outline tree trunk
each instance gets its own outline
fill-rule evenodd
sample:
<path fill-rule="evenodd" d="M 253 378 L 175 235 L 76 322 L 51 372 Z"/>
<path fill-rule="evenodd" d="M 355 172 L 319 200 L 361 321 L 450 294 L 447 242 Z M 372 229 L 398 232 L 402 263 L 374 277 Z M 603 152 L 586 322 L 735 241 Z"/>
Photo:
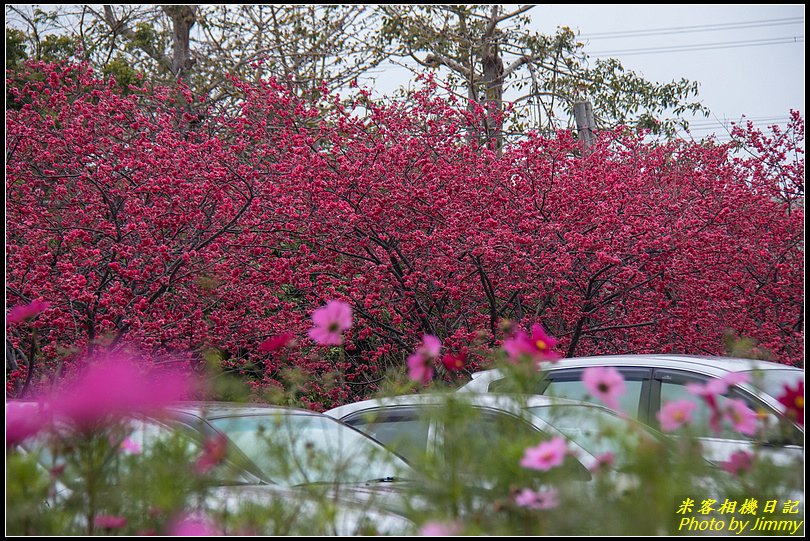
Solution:
<path fill-rule="evenodd" d="M 169 5 L 163 7 L 164 12 L 171 18 L 173 30 L 173 54 L 171 64 L 171 71 L 176 80 L 183 76 L 187 76 L 191 69 L 194 63 L 190 49 L 190 32 L 192 27 L 196 22 L 198 6 L 194 5 Z"/>

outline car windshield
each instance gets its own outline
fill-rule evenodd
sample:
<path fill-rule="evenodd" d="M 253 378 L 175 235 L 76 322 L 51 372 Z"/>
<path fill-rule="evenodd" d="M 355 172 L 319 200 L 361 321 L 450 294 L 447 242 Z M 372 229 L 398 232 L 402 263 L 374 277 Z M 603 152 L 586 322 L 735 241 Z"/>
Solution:
<path fill-rule="evenodd" d="M 612 452 L 617 466 L 626 465 L 627 450 L 636 447 L 642 438 L 656 439 L 651 432 L 636 421 L 619 417 L 604 409 L 582 405 L 558 405 L 535 406 L 526 408 L 533 415 L 547 422 L 569 439 L 595 457 Z"/>
<path fill-rule="evenodd" d="M 768 370 L 753 370 L 744 372 L 749 375 L 749 380 L 751 384 L 771 396 L 777 399 L 785 393 L 785 386 L 795 388 L 799 382 L 804 382 L 804 371 L 792 369 L 770 369 Z"/>
<path fill-rule="evenodd" d="M 372 439 L 333 419 L 316 415 L 281 413 L 267 414 L 221 417 L 208 420 L 216 429 L 222 432 L 275 483 L 286 486 L 327 483 L 354 483 L 398 479 L 410 468 L 403 460 Z"/>

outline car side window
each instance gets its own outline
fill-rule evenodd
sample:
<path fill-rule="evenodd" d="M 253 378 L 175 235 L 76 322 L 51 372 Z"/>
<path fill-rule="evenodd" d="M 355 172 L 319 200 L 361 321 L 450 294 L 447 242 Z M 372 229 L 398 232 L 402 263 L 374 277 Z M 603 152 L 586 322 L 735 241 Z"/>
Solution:
<path fill-rule="evenodd" d="M 455 466 L 460 470 L 480 475 L 482 471 L 494 471 L 494 468 L 514 467 L 518 471 L 523 468 L 518 465 L 527 447 L 536 446 L 540 441 L 549 440 L 552 436 L 523 419 L 508 413 L 486 408 L 474 407 L 467 411 L 466 419 L 457 419 L 452 422 L 448 422 L 441 433 L 445 441 L 443 445 L 446 460 L 456 460 Z M 523 469 L 522 476 L 534 476 L 546 481 L 557 480 L 589 480 L 591 476 L 587 468 L 573 456 L 567 456 L 561 467 L 555 472 L 530 472 Z"/>
<path fill-rule="evenodd" d="M 581 381 L 584 369 L 577 369 L 573 370 L 552 370 L 547 373 L 547 386 L 542 390 L 542 394 L 576 400 L 600 403 L 600 401 L 591 396 Z M 619 407 L 621 411 L 636 419 L 640 418 L 644 408 L 640 408 L 646 393 L 650 378 L 650 373 L 649 369 L 626 368 L 618 367 L 617 370 L 624 376 L 626 390 L 619 399 Z"/>
<path fill-rule="evenodd" d="M 655 377 L 660 383 L 660 398 L 657 402 L 657 409 L 667 402 L 682 400 L 689 400 L 697 405 L 693 413 L 691 426 L 697 436 L 702 437 L 712 437 L 733 440 L 750 441 L 762 438 L 762 433 L 749 436 L 736 431 L 729 423 L 725 422 L 721 425 L 719 433 L 714 432 L 709 424 L 712 414 L 712 410 L 705 400 L 691 393 L 685 386 L 691 383 L 706 384 L 710 378 L 673 371 L 658 370 Z M 785 439 L 777 436 L 779 421 L 775 413 L 760 402 L 740 390 L 732 388 L 725 395 L 717 397 L 717 407 L 723 411 L 726 402 L 732 398 L 742 400 L 751 409 L 759 414 L 762 425 L 769 428 L 765 435 L 767 439 Z"/>
<path fill-rule="evenodd" d="M 363 411 L 352 414 L 343 419 L 345 423 L 367 434 L 409 461 L 414 461 L 423 457 L 427 450 L 430 421 L 412 408 L 385 408 Z"/>

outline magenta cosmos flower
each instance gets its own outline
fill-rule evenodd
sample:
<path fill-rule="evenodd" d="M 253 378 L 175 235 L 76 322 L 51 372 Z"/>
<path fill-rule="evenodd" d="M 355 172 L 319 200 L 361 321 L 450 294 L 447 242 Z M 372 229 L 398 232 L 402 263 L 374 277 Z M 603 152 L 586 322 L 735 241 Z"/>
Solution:
<path fill-rule="evenodd" d="M 674 431 L 683 426 L 690 423 L 692 420 L 693 413 L 697 407 L 696 403 L 689 400 L 678 400 L 674 401 L 666 402 L 657 414 L 661 429 L 668 432 Z"/>
<path fill-rule="evenodd" d="M 536 362 L 545 361 L 553 361 L 558 360 L 561 356 L 558 352 L 552 351 L 557 344 L 557 340 L 546 333 L 542 325 L 536 323 L 532 325 L 531 336 L 521 329 L 516 330 L 512 337 L 504 341 L 503 346 L 504 350 L 512 361 L 517 361 L 527 356 Z"/>
<path fill-rule="evenodd" d="M 343 333 L 352 327 L 352 309 L 347 303 L 340 301 L 335 300 L 328 301 L 326 305 L 319 308 L 314 311 L 311 317 L 314 327 L 310 330 L 308 334 L 311 339 L 320 345 L 341 345 L 343 342 Z"/>
<path fill-rule="evenodd" d="M 559 506 L 558 494 L 557 490 L 553 488 L 539 491 L 534 491 L 525 487 L 515 495 L 514 500 L 517 506 L 536 510 L 551 509 Z"/>
<path fill-rule="evenodd" d="M 463 531 L 463 527 L 458 522 L 432 521 L 428 521 L 420 528 L 420 536 L 457 536 Z"/>
<path fill-rule="evenodd" d="M 613 367 L 593 366 L 585 369 L 583 373 L 582 380 L 583 384 L 590 394 L 599 399 L 609 407 L 615 410 L 620 410 L 618 399 L 625 393 L 626 388 L 624 379 L 617 369 Z"/>
<path fill-rule="evenodd" d="M 785 415 L 799 424 L 803 426 L 804 416 L 804 381 L 799 381 L 795 388 L 788 385 L 783 385 L 784 393 L 778 399 L 781 404 L 785 406 Z"/>
<path fill-rule="evenodd" d="M 123 354 L 112 354 L 94 360 L 82 375 L 70 385 L 63 387 L 42 399 L 55 418 L 71 423 L 83 430 L 92 429 L 138 414 L 158 414 L 172 403 L 188 397 L 193 388 L 191 380 L 185 373 L 162 371 L 158 374 L 149 372 L 137 365 L 135 359 Z"/>
<path fill-rule="evenodd" d="M 729 460 L 720 464 L 722 469 L 734 475 L 738 475 L 743 472 L 748 471 L 753 467 L 754 457 L 751 453 L 743 450 L 734 452 L 730 457 Z"/>
<path fill-rule="evenodd" d="M 434 363 L 439 357 L 441 349 L 441 343 L 440 339 L 432 335 L 424 335 L 422 343 L 413 354 L 410 355 L 407 360 L 409 379 L 426 384 L 433 378 Z"/>
<path fill-rule="evenodd" d="M 37 434 L 46 425 L 46 419 L 39 404 L 33 403 L 7 402 L 6 407 L 6 448 L 12 447 Z"/>
<path fill-rule="evenodd" d="M 562 464 L 567 452 L 567 448 L 565 440 L 561 437 L 557 436 L 547 441 L 542 442 L 535 447 L 530 447 L 525 449 L 523 457 L 520 462 L 520 466 L 531 469 L 546 471 Z"/>
<path fill-rule="evenodd" d="M 729 419 L 738 431 L 742 432 L 739 427 L 745 430 L 751 429 L 751 421 L 750 416 L 740 408 L 740 404 L 724 405 L 722 412 L 719 404 L 718 397 L 724 395 L 731 386 L 748 381 L 748 376 L 743 373 L 728 373 L 722 377 L 711 380 L 704 384 L 698 383 L 686 384 L 686 390 L 692 394 L 701 397 L 709 407 L 712 413 L 708 422 L 711 429 L 718 435 L 722 429 L 722 421 L 724 417 Z M 753 416 L 755 422 L 756 414 Z M 755 425 L 752 430 L 755 431 Z"/>
<path fill-rule="evenodd" d="M 28 304 L 14 306 L 8 313 L 6 319 L 6 324 L 8 325 L 13 324 L 30 319 L 36 316 L 47 309 L 50 305 L 50 303 L 46 301 L 36 300 Z"/>
<path fill-rule="evenodd" d="M 209 518 L 204 516 L 190 515 L 184 515 L 177 518 L 170 524 L 169 528 L 168 535 L 173 536 L 195 537 L 218 536 L 222 534 L 213 524 Z"/>
<path fill-rule="evenodd" d="M 285 347 L 292 343 L 294 339 L 293 333 L 282 333 L 282 334 L 269 337 L 259 344 L 258 349 L 259 353 L 267 353 L 276 351 Z"/>
<path fill-rule="evenodd" d="M 96 527 L 108 530 L 125 528 L 127 521 L 125 517 L 109 515 L 97 515 L 94 520 L 94 524 Z"/>
<path fill-rule="evenodd" d="M 612 469 L 614 466 L 616 461 L 616 457 L 614 453 L 609 451 L 606 451 L 596 456 L 596 462 L 590 467 L 590 471 L 596 473 L 601 472 Z"/>

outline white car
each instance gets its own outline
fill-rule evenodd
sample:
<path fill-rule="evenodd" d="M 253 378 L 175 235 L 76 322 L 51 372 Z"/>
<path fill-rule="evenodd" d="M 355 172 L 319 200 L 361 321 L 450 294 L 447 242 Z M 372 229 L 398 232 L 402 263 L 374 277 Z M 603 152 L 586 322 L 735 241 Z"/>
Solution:
<path fill-rule="evenodd" d="M 405 461 L 368 436 L 327 416 L 307 410 L 268 405 L 215 402 L 190 402 L 173 405 L 156 418 L 139 416 L 126 419 L 126 443 L 139 450 L 151 449 L 160 442 L 183 441 L 191 457 L 201 457 L 207 444 L 221 438 L 227 443 L 221 456 L 206 474 L 212 485 L 202 501 L 197 501 L 190 514 L 225 515 L 249 511 L 273 520 L 264 525 L 273 535 L 357 535 L 380 534 L 411 535 L 416 530 L 413 522 L 396 512 L 410 484 L 405 480 L 417 477 Z M 20 445 L 19 453 L 35 453 L 45 472 L 62 459 L 51 455 L 47 437 L 33 437 Z M 53 497 L 48 505 L 62 505 L 73 491 L 72 483 L 57 480 Z M 29 408 L 33 414 L 38 410 L 36 402 L 12 402 L 17 407 Z M 137 459 L 140 450 L 131 458 Z"/>
<path fill-rule="evenodd" d="M 780 427 L 779 419 L 786 408 L 777 400 L 784 392 L 785 385 L 795 388 L 804 378 L 804 371 L 794 367 L 767 361 L 724 357 L 665 354 L 630 354 L 569 358 L 542 364 L 543 369 L 531 388 L 519 391 L 586 401 L 597 401 L 589 395 L 581 381 L 584 370 L 593 366 L 614 367 L 625 379 L 626 391 L 620 399 L 620 409 L 628 415 L 658 429 L 657 414 L 665 402 L 686 399 L 694 401 L 697 406 L 692 424 L 703 445 L 707 459 L 715 463 L 727 461 L 734 452 L 741 449 L 749 449 L 756 445 L 776 461 L 788 463 L 804 459 L 804 427 L 793 422 L 786 432 L 781 430 L 766 434 L 767 440 L 762 443 L 760 435 L 749 437 L 732 430 L 725 430 L 719 434 L 712 433 L 708 422 L 712 412 L 705 401 L 687 391 L 686 385 L 692 383 L 704 384 L 732 373 L 744 373 L 749 381 L 731 387 L 724 397 L 741 399 L 751 408 L 765 418 L 766 427 Z M 472 373 L 472 380 L 456 391 L 461 393 L 513 392 L 512 383 L 499 368 Z"/>
<path fill-rule="evenodd" d="M 408 395 L 366 400 L 337 407 L 323 413 L 364 432 L 414 464 L 418 464 L 426 457 L 432 457 L 441 463 L 449 445 L 456 443 L 461 446 L 454 451 L 467 455 L 466 469 L 476 475 L 481 472 L 480 463 L 490 459 L 505 462 L 510 461 L 503 453 L 513 443 L 537 445 L 541 441 L 560 436 L 567 441 L 568 453 L 563 474 L 566 480 L 590 481 L 592 472 L 603 465 L 603 457 L 609 452 L 615 459 L 613 466 L 616 470 L 626 464 L 627 454 L 624 447 L 630 439 L 635 445 L 643 439 L 661 443 L 666 439 L 661 434 L 638 422 L 619 415 L 610 409 L 595 404 L 541 396 L 520 396 L 493 394 L 434 394 Z M 621 438 L 609 437 L 605 434 L 623 434 Z M 516 467 L 519 461 L 518 455 L 512 461 Z M 525 448 L 518 446 L 518 453 Z"/>

